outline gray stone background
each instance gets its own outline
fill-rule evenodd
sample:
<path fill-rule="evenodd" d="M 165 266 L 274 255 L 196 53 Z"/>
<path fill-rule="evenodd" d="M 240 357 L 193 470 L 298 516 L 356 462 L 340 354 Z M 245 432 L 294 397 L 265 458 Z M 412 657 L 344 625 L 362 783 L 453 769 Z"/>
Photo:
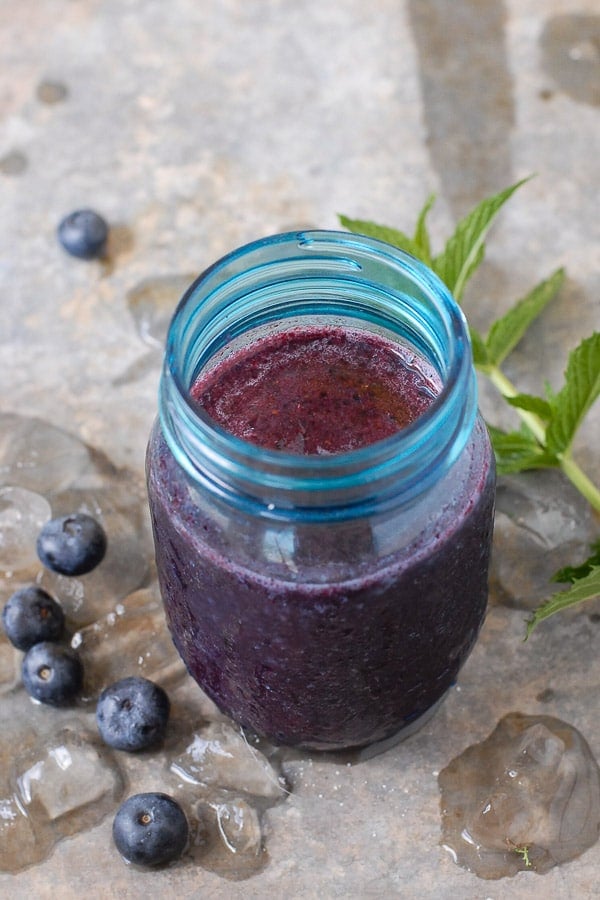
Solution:
<path fill-rule="evenodd" d="M 464 298 L 467 315 L 479 329 L 558 265 L 566 265 L 569 281 L 508 362 L 507 372 L 524 389 L 540 390 L 545 377 L 558 386 L 569 349 L 599 325 L 600 4 L 593 0 L 170 0 L 0 0 L 0 359 L 0 408 L 49 419 L 105 451 L 115 462 L 141 471 L 147 435 L 155 414 L 159 357 L 151 359 L 134 326 L 129 302 L 146 279 L 195 274 L 223 253 L 256 237 L 301 226 L 336 227 L 338 212 L 411 230 L 418 210 L 431 191 L 439 196 L 430 221 L 438 247 L 457 218 L 479 200 L 525 174 L 538 174 L 505 208 L 491 236 L 486 262 Z M 188 866 L 146 875 L 122 866 L 110 844 L 110 822 L 59 846 L 48 861 L 17 876 L 0 875 L 0 896 L 15 897 L 192 897 L 523 898 L 588 898 L 600 891 L 600 845 L 544 877 L 525 873 L 507 881 L 485 882 L 455 866 L 441 847 L 437 772 L 468 744 L 485 738 L 500 717 L 511 710 L 560 716 L 580 729 L 600 759 L 598 626 L 585 610 L 551 620 L 523 645 L 523 612 L 493 605 L 476 649 L 441 711 L 418 735 L 384 755 L 338 774 L 333 766 L 308 760 L 292 799 L 268 813 L 268 865 L 250 880 L 236 883 Z M 84 205 L 100 211 L 113 226 L 108 263 L 83 263 L 66 256 L 56 243 L 55 226 L 65 214 Z M 591 417 L 579 441 L 578 457 L 596 479 L 600 473 L 598 416 Z M 484 385 L 481 406 L 499 424 L 510 420 Z M 537 699 L 550 687 L 550 702 Z"/>

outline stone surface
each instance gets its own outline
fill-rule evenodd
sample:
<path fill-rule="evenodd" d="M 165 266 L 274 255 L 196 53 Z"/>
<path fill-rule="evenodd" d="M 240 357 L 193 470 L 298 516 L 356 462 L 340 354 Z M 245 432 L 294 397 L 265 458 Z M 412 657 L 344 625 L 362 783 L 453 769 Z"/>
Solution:
<path fill-rule="evenodd" d="M 465 310 L 475 326 L 485 331 L 491 319 L 559 265 L 567 266 L 568 284 L 506 363 L 507 374 L 524 390 L 541 390 L 545 377 L 557 388 L 570 348 L 598 326 L 600 254 L 597 208 L 599 177 L 597 87 L 598 0 L 403 0 L 330 0 L 326 3 L 272 0 L 36 0 L 36 4 L 0 0 L 0 51 L 5 78 L 0 89 L 0 355 L 1 411 L 39 417 L 69 431 L 141 476 L 147 435 L 155 415 L 160 354 L 140 337 L 140 287 L 176 285 L 230 249 L 259 236 L 300 226 L 336 227 L 338 211 L 411 230 L 417 211 L 431 190 L 439 196 L 430 218 L 435 245 L 440 247 L 454 219 L 485 195 L 530 172 L 538 173 L 503 212 L 493 232 L 485 264 L 465 297 Z M 0 894 L 13 897 L 163 897 L 260 898 L 267 896 L 384 898 L 398 896 L 457 900 L 594 897 L 600 875 L 600 845 L 539 879 L 525 873 L 490 886 L 454 865 L 441 848 L 438 772 L 470 743 L 482 740 L 508 711 L 556 716 L 578 727 L 599 759 L 600 627 L 592 606 L 546 622 L 523 644 L 523 611 L 493 605 L 476 648 L 445 704 L 420 733 L 382 755 L 353 766 L 306 756 L 285 764 L 291 797 L 264 813 L 265 858 L 243 881 L 230 880 L 226 867 L 203 865 L 202 840 L 193 862 L 147 876 L 120 863 L 110 842 L 110 816 L 92 830 L 60 843 L 47 861 L 16 875 L 0 874 Z M 82 206 L 96 208 L 112 225 L 108 258 L 87 264 L 64 254 L 54 234 L 63 215 Z M 598 413 L 587 422 L 577 448 L 578 458 L 598 481 Z M 160 789 L 160 765 L 137 760 L 130 776 L 143 789 Z M 482 410 L 500 426 L 513 421 L 486 385 L 482 385 Z M 188 685 L 178 706 L 180 720 L 199 695 Z"/>

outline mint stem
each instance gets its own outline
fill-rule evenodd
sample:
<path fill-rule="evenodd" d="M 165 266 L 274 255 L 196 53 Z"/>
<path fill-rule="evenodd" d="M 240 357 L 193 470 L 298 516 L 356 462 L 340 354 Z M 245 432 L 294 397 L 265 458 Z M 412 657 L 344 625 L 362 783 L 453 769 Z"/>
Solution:
<path fill-rule="evenodd" d="M 600 491 L 573 459 L 570 455 L 564 455 L 560 457 L 560 466 L 565 474 L 573 484 L 588 501 L 595 510 L 600 512 Z"/>
<path fill-rule="evenodd" d="M 513 384 L 504 374 L 498 366 L 492 366 L 486 367 L 484 366 L 480 369 L 486 374 L 502 396 L 510 398 L 518 395 L 518 391 Z M 533 413 L 520 409 L 516 409 L 517 413 L 530 430 L 542 446 L 546 442 L 545 426 L 541 419 Z"/>
<path fill-rule="evenodd" d="M 600 512 L 600 491 L 567 452 L 558 457 L 559 465 L 566 476 L 576 488 L 586 499 L 594 509 Z M 498 366 L 487 366 L 483 365 L 478 367 L 490 380 L 503 397 L 515 397 L 519 392 Z M 546 428 L 541 419 L 533 413 L 517 408 L 516 412 L 542 446 L 546 446 Z"/>

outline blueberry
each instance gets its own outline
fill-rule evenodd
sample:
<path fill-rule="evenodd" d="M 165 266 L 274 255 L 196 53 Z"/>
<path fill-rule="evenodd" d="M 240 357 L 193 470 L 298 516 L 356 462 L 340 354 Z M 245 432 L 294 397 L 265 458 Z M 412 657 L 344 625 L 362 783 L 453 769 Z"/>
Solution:
<path fill-rule="evenodd" d="M 6 634 L 13 645 L 20 650 L 26 651 L 35 644 L 45 641 L 58 641 L 63 635 L 65 618 L 62 608 L 48 593 L 38 586 L 32 585 L 17 590 L 9 599 L 2 612 L 2 621 Z"/>
<path fill-rule="evenodd" d="M 160 866 L 179 858 L 183 852 L 188 840 L 189 829 L 186 817 L 179 804 L 171 797 L 163 793 L 141 793 L 129 797 L 120 807 L 115 817 L 112 830 L 114 843 L 123 857 L 130 862 L 142 866 Z"/>
<path fill-rule="evenodd" d="M 58 238 L 62 246 L 70 255 L 87 260 L 101 257 L 105 250 L 108 237 L 108 226 L 104 219 L 91 209 L 81 209 L 73 212 L 64 218 L 60 223 L 57 230 Z"/>
<path fill-rule="evenodd" d="M 97 702 L 96 717 L 99 732 L 105 743 L 116 749 L 131 751 L 143 750 L 157 743 L 164 735 L 169 717 L 170 707 L 169 698 L 163 689 L 149 680 L 139 677 L 128 677 L 116 682 L 103 690 Z"/>
<path fill-rule="evenodd" d="M 84 513 L 76 513 L 48 521 L 41 530 L 37 540 L 37 552 L 42 563 L 51 570 L 67 575 L 79 575 L 87 573 L 97 566 L 105 555 L 107 543 L 105 532 L 100 524 L 92 517 Z"/>
<path fill-rule="evenodd" d="M 24 686 L 29 695 L 40 702 L 55 706 L 64 706 L 73 701 L 81 689 L 83 678 L 83 669 L 78 654 L 70 648 L 50 642 L 41 642 L 30 648 L 23 659 L 22 668 L 22 677 Z"/>

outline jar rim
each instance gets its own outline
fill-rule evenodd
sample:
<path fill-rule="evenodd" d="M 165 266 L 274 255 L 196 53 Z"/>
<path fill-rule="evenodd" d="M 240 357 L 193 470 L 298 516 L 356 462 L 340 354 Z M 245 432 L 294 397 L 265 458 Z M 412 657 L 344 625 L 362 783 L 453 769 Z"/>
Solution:
<path fill-rule="evenodd" d="M 194 480 L 210 484 L 211 491 L 256 505 L 275 515 L 286 491 L 300 492 L 311 507 L 332 504 L 338 509 L 365 505 L 368 484 L 375 481 L 381 498 L 382 485 L 390 489 L 390 480 L 396 483 L 390 494 L 408 499 L 423 490 L 430 479 L 417 477 L 418 457 L 423 457 L 424 445 L 430 445 L 424 459 L 438 479 L 460 455 L 474 426 L 477 397 L 468 330 L 464 316 L 441 279 L 412 255 L 374 238 L 329 229 L 278 233 L 249 243 L 226 254 L 202 272 L 187 289 L 176 308 L 169 329 L 160 392 L 160 420 L 167 443 L 180 464 Z M 290 269 L 294 262 L 327 274 L 326 262 L 339 267 L 332 280 L 358 289 L 369 283 L 364 277 L 366 259 L 382 272 L 385 283 L 377 288 L 390 296 L 390 310 L 395 297 L 394 276 L 403 277 L 433 303 L 444 333 L 441 339 L 445 356 L 441 390 L 427 409 L 414 422 L 392 435 L 362 447 L 329 455 L 301 455 L 284 450 L 266 449 L 227 432 L 200 409 L 190 396 L 192 366 L 181 346 L 191 347 L 191 323 L 212 301 L 217 309 L 216 298 L 224 286 L 231 288 L 239 280 L 234 299 L 244 303 L 259 274 L 264 283 Z M 271 489 L 275 501 L 267 500 Z"/>

